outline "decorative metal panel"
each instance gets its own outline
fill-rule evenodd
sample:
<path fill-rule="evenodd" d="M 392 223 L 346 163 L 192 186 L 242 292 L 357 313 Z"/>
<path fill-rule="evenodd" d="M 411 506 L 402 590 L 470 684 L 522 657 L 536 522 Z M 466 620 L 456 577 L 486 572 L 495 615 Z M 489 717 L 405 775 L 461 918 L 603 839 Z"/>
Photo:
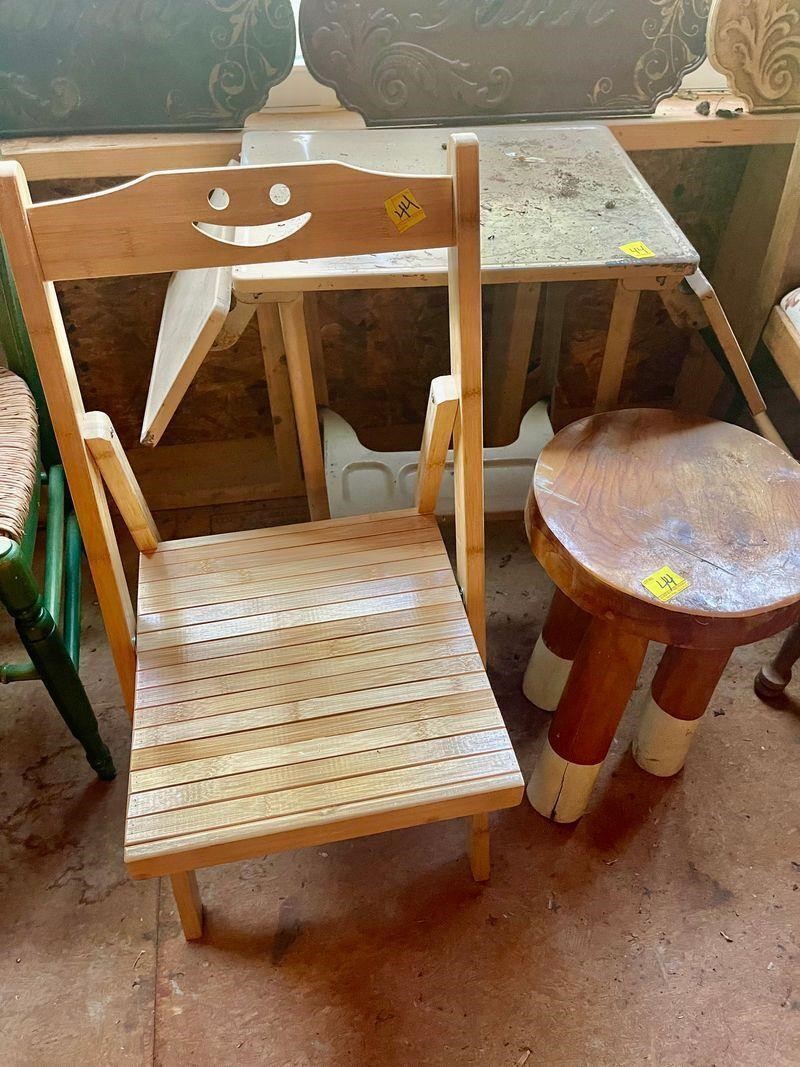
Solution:
<path fill-rule="evenodd" d="M 715 0 L 708 28 L 708 44 L 710 59 L 717 70 L 726 75 L 730 89 L 745 99 L 754 112 L 800 109 L 800 0 Z"/>
<path fill-rule="evenodd" d="M 296 45 L 295 25 L 290 0 L 0 0 L 0 136 L 39 134 L 233 128 L 241 126 L 245 118 L 262 107 L 271 88 L 286 77 L 293 64 Z"/>
<path fill-rule="evenodd" d="M 383 0 L 302 0 L 299 20 L 300 38 L 307 65 L 317 80 L 334 88 L 343 104 L 362 113 L 368 125 L 501 121 L 528 118 L 652 114 L 658 100 L 676 91 L 684 74 L 700 65 L 705 56 L 705 36 L 710 0 Z"/>

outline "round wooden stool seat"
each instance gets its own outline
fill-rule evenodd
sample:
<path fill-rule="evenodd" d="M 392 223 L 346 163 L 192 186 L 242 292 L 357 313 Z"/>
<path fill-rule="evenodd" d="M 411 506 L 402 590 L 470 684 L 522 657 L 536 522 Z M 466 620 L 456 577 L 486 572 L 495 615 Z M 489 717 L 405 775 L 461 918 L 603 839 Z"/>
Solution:
<path fill-rule="evenodd" d="M 655 774 L 673 774 L 683 765 L 693 733 L 733 648 L 780 632 L 800 617 L 800 465 L 778 447 L 739 427 L 661 410 L 635 409 L 594 415 L 566 427 L 541 451 L 526 507 L 526 527 L 534 554 L 558 588 L 524 681 L 525 692 L 534 703 L 556 711 L 547 744 L 529 786 L 529 796 L 536 809 L 561 822 L 579 817 L 633 687 L 650 639 L 669 646 L 655 677 L 633 752 L 639 764 Z"/>
<path fill-rule="evenodd" d="M 581 608 L 593 615 L 615 614 L 632 630 L 653 640 L 696 647 L 730 647 L 759 639 L 788 626 L 800 594 L 800 465 L 770 442 L 740 427 L 707 419 L 694 419 L 663 410 L 635 409 L 590 416 L 565 428 L 541 451 L 526 509 L 526 524 L 533 551 L 549 575 Z M 663 601 L 642 582 L 666 567 L 687 583 L 683 590 Z M 670 582 L 666 582 L 662 595 L 671 595 Z"/>

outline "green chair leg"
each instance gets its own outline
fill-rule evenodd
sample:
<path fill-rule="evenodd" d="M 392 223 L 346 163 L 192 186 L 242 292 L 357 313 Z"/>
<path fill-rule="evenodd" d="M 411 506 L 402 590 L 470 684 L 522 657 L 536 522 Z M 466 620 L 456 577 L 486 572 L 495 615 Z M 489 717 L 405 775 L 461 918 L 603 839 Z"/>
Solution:
<path fill-rule="evenodd" d="M 112 780 L 116 772 L 110 752 L 100 737 L 97 722 L 82 683 L 54 620 L 46 609 L 34 577 L 23 557 L 19 545 L 7 537 L 0 537 L 0 599 L 14 620 L 20 638 L 59 712 L 73 735 L 83 746 L 88 762 L 102 780 Z"/>

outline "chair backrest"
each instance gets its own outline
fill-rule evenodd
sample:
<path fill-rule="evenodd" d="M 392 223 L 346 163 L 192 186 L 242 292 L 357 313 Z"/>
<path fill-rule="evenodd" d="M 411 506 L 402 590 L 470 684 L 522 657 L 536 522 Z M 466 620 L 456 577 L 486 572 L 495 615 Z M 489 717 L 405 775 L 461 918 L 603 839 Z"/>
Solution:
<path fill-rule="evenodd" d="M 481 331 L 478 142 L 473 134 L 459 134 L 450 138 L 447 175 L 427 176 L 374 173 L 335 162 L 158 172 L 101 193 L 33 205 L 22 169 L 15 163 L 0 163 L 0 225 L 64 465 L 126 702 L 132 708 L 135 670 L 135 620 L 100 474 L 87 445 L 86 415 L 53 282 L 57 280 L 140 274 L 235 264 L 448 247 L 451 369 L 459 400 L 453 433 L 456 488 L 457 572 L 467 611 L 480 649 L 484 647 L 483 475 L 482 462 Z M 249 245 L 217 238 L 220 226 L 249 227 Z"/>

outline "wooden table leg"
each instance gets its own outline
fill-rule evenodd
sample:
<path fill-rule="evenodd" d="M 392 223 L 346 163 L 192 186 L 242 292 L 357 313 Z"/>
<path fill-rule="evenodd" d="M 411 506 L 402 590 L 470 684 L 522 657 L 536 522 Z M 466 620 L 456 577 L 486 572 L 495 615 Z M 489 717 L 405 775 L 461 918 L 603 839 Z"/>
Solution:
<path fill-rule="evenodd" d="M 319 319 L 318 300 L 318 293 L 308 291 L 303 294 L 305 320 L 314 384 L 316 402 L 318 406 L 326 408 L 329 404 L 329 398 Z"/>
<path fill-rule="evenodd" d="M 299 294 L 279 303 L 280 322 L 282 327 L 296 422 L 311 520 L 328 519 L 330 514 L 324 468 L 324 463 L 304 309 L 303 294 Z"/>
<path fill-rule="evenodd" d="M 568 823 L 577 821 L 584 813 L 593 786 L 638 676 L 648 643 L 645 639 L 624 632 L 614 623 L 595 617 L 591 621 L 574 662 L 562 697 L 552 721 L 545 746 L 538 759 L 527 788 L 528 800 L 539 813 L 557 822 Z"/>
<path fill-rule="evenodd" d="M 572 602 L 560 589 L 556 588 L 541 632 L 537 640 L 523 679 L 523 693 L 531 703 L 543 710 L 553 712 L 557 708 L 568 679 L 574 660 L 591 619 L 589 615 Z"/>
<path fill-rule="evenodd" d="M 641 717 L 637 735 L 632 748 L 634 759 L 646 771 L 659 777 L 669 777 L 679 772 L 684 764 L 695 732 L 731 655 L 731 650 L 698 650 L 670 647 L 664 653 L 652 682 L 650 694 Z"/>
<path fill-rule="evenodd" d="M 519 433 L 525 387 L 540 296 L 540 283 L 520 283 L 494 286 L 493 305 L 484 372 L 484 418 L 486 446 L 505 446 L 515 441 Z"/>
<path fill-rule="evenodd" d="M 276 453 L 282 483 L 289 485 L 298 485 L 303 479 L 292 398 L 278 308 L 274 303 L 259 303 L 257 307 L 257 318 L 268 393 L 268 398 L 272 419 Z"/>
<path fill-rule="evenodd" d="M 620 389 L 629 348 L 640 297 L 640 291 L 626 288 L 621 279 L 617 283 L 608 334 L 601 368 L 595 407 L 596 412 L 609 411 L 618 405 Z"/>

